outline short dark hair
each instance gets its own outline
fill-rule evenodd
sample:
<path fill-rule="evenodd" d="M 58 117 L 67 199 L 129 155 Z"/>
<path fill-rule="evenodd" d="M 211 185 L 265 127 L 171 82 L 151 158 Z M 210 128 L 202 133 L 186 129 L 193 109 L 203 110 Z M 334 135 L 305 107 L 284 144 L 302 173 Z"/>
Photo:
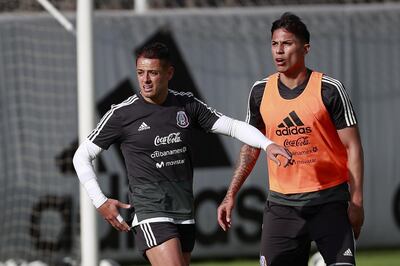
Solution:
<path fill-rule="evenodd" d="M 168 65 L 172 65 L 172 62 L 168 47 L 164 44 L 160 42 L 153 42 L 143 47 L 136 52 L 136 63 L 138 59 L 138 58 L 142 57 L 143 58 L 154 59 L 158 59 L 162 61 Z"/>
<path fill-rule="evenodd" d="M 282 28 L 293 34 L 298 38 L 308 44 L 310 43 L 310 34 L 307 28 L 307 27 L 298 16 L 294 14 L 289 12 L 285 12 L 280 18 L 273 22 L 271 29 L 271 37 L 275 30 Z"/>

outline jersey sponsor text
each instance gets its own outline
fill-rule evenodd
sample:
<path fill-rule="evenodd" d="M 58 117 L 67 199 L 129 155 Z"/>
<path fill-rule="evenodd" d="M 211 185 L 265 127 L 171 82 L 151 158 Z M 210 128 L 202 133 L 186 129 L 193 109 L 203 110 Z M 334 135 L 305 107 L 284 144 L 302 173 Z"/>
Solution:
<path fill-rule="evenodd" d="M 151 158 L 155 158 L 167 156 L 172 155 L 183 153 L 185 153 L 187 151 L 187 147 L 185 146 L 179 149 L 170 150 L 166 151 L 155 151 L 151 154 Z"/>
<path fill-rule="evenodd" d="M 306 146 L 310 144 L 310 142 L 309 137 L 300 137 L 296 139 L 285 139 L 284 143 L 284 147 L 293 147 Z"/>
<path fill-rule="evenodd" d="M 156 136 L 154 140 L 154 145 L 157 146 L 176 143 L 182 142 L 180 135 L 182 133 L 178 132 L 176 133 L 171 133 L 167 136 L 159 137 L 161 136 Z"/>
<path fill-rule="evenodd" d="M 165 167 L 163 166 L 167 167 L 176 165 L 180 165 L 185 163 L 185 159 L 182 159 L 173 161 L 168 161 L 166 162 L 162 161 L 158 163 L 156 163 L 156 167 L 159 169 Z"/>
<path fill-rule="evenodd" d="M 278 129 L 275 131 L 276 135 L 281 136 L 295 135 L 302 134 L 310 134 L 312 131 L 311 127 L 289 127 L 282 129 Z"/>

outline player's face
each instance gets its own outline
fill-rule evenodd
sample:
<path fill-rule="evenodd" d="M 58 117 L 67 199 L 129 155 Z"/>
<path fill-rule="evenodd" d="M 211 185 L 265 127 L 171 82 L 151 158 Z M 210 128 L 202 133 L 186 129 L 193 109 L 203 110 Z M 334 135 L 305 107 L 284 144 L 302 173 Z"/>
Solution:
<path fill-rule="evenodd" d="M 305 68 L 305 55 L 309 52 L 310 45 L 305 43 L 299 39 L 293 34 L 282 28 L 273 31 L 271 42 L 271 47 L 272 55 L 277 71 L 286 75 L 297 74 Z"/>
<path fill-rule="evenodd" d="M 140 92 L 144 99 L 150 103 L 159 104 L 163 103 L 168 93 L 168 81 L 172 78 L 174 70 L 173 67 L 168 65 L 162 61 L 158 59 L 150 59 L 141 57 L 137 59 L 136 65 L 137 71 L 137 75 L 140 87 Z"/>

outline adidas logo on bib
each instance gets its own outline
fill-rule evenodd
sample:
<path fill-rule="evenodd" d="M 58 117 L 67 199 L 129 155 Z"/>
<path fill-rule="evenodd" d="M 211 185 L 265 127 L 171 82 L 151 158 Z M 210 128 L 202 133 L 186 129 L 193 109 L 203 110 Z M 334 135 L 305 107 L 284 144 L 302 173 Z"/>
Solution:
<path fill-rule="evenodd" d="M 311 127 L 307 126 L 304 125 L 304 124 L 295 111 L 291 111 L 288 116 L 284 118 L 282 122 L 278 125 L 278 128 L 275 132 L 276 135 L 281 136 L 297 135 L 302 134 L 310 134 L 312 131 Z"/>

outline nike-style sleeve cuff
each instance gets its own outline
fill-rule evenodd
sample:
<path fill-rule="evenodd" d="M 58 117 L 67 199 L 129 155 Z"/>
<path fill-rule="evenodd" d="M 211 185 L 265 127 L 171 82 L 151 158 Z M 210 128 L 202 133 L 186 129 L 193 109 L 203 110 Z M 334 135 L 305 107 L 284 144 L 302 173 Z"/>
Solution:
<path fill-rule="evenodd" d="M 273 142 L 267 138 L 256 128 L 244 122 L 237 120 L 231 118 L 226 116 L 222 116 L 215 122 L 211 130 L 211 132 L 230 136 L 239 140 L 251 146 L 256 148 L 260 148 L 264 150 Z"/>

